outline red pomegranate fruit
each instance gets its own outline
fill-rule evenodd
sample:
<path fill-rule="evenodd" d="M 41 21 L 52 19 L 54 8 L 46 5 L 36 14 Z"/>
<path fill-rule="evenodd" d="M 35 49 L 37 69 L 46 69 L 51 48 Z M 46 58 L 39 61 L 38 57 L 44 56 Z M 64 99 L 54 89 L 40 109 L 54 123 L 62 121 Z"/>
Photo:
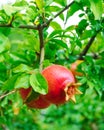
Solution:
<path fill-rule="evenodd" d="M 76 102 L 75 99 L 75 94 L 81 94 L 81 92 L 77 89 L 78 85 L 79 84 L 75 83 L 76 81 L 74 76 L 71 71 L 64 67 L 65 66 L 57 65 L 52 65 L 46 68 L 42 71 L 42 74 L 47 81 L 48 83 L 48 92 L 47 94 L 43 96 L 45 100 L 53 104 L 58 105 L 62 104 L 69 100 L 71 100 L 75 102 Z"/>
<path fill-rule="evenodd" d="M 69 100 L 73 100 L 71 101 L 76 102 L 75 98 L 75 94 L 82 94 L 78 89 L 79 84 L 77 83 L 76 82 L 75 78 L 72 72 L 68 69 L 63 66 L 59 65 L 52 65 L 47 67 L 41 72 L 41 73 L 46 80 L 48 84 L 48 93 L 45 95 L 39 94 L 41 95 L 35 96 L 37 95 L 31 92 L 35 92 L 33 91 L 32 87 L 26 88 L 28 89 L 21 88 L 20 90 L 20 94 L 24 102 L 28 107 L 33 108 L 41 109 L 46 108 L 50 106 L 50 104 L 54 104 L 58 106 L 58 105 L 63 104 Z"/>
<path fill-rule="evenodd" d="M 19 90 L 21 96 L 24 102 L 27 106 L 31 108 L 42 109 L 49 107 L 50 103 L 49 103 L 42 98 L 42 95 L 39 95 L 37 98 L 34 94 L 34 97 L 31 99 L 33 100 L 27 101 L 30 96 L 30 95 L 32 91 L 32 87 L 30 87 L 26 89 L 22 88 Z"/>

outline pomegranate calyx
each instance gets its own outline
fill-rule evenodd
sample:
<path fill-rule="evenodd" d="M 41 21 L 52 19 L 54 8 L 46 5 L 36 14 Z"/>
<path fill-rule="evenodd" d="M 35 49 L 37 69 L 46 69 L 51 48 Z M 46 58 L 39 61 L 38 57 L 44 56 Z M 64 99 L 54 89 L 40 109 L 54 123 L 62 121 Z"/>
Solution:
<path fill-rule="evenodd" d="M 75 94 L 80 95 L 78 94 L 83 94 L 79 89 L 75 88 Z"/>
<path fill-rule="evenodd" d="M 76 103 L 75 95 L 83 94 L 79 89 L 78 91 L 78 87 L 82 84 L 78 83 L 67 83 L 67 84 L 64 90 L 66 97 L 65 96 L 66 100 L 66 101 L 70 100 L 75 103 Z"/>
<path fill-rule="evenodd" d="M 74 94 L 70 99 L 72 102 L 76 103 L 76 99 Z"/>
<path fill-rule="evenodd" d="M 78 82 L 79 83 L 73 83 L 74 86 L 78 87 L 82 85 L 82 84 Z"/>

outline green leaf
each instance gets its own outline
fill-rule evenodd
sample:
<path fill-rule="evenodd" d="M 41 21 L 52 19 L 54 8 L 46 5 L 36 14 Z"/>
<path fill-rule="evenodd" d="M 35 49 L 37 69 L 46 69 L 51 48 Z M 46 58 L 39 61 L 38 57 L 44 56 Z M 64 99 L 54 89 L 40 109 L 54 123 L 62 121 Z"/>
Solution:
<path fill-rule="evenodd" d="M 76 30 L 78 34 L 82 34 L 82 33 L 86 28 L 88 25 L 88 21 L 86 19 L 82 19 L 79 23 L 77 28 L 76 29 Z"/>
<path fill-rule="evenodd" d="M 10 49 L 10 42 L 8 38 L 6 36 L 5 38 L 5 34 L 4 36 L 1 32 L 0 35 L 0 53 L 4 53 L 2 52 L 6 51 Z"/>
<path fill-rule="evenodd" d="M 64 14 L 62 12 L 59 16 L 62 20 L 63 22 L 64 20 Z"/>
<path fill-rule="evenodd" d="M 74 0 L 79 3 L 81 0 Z"/>
<path fill-rule="evenodd" d="M 21 88 L 28 88 L 30 85 L 29 81 L 30 75 L 26 73 L 23 74 L 17 78 L 16 82 L 15 83 L 15 87 L 16 89 Z"/>
<path fill-rule="evenodd" d="M 49 35 L 49 39 L 50 38 L 56 37 L 61 35 L 63 31 L 61 30 L 55 30 Z"/>
<path fill-rule="evenodd" d="M 61 6 L 65 6 L 67 4 L 67 0 L 54 0 L 54 2 L 55 2 L 61 5 Z"/>
<path fill-rule="evenodd" d="M 52 39 L 52 41 L 64 48 L 68 48 L 67 44 L 63 41 L 58 39 Z"/>
<path fill-rule="evenodd" d="M 89 38 L 93 36 L 93 31 L 91 30 L 85 30 L 81 37 L 81 41 L 82 40 Z"/>
<path fill-rule="evenodd" d="M 24 1 L 17 1 L 12 5 L 20 7 L 18 6 L 22 7 L 21 6 L 23 7 L 24 5 L 24 7 L 28 5 L 28 2 L 23 0 Z"/>
<path fill-rule="evenodd" d="M 70 9 L 68 11 L 67 15 L 67 19 L 79 10 L 81 9 L 79 4 L 75 3 L 70 7 Z"/>
<path fill-rule="evenodd" d="M 49 5 L 54 1 L 52 0 L 46 0 L 44 1 L 45 3 L 46 8 L 47 6 L 51 6 Z"/>
<path fill-rule="evenodd" d="M 44 4 L 43 0 L 35 0 L 35 1 L 37 5 L 40 10 L 43 10 Z"/>
<path fill-rule="evenodd" d="M 75 29 L 75 25 L 72 25 L 68 27 L 65 29 L 65 32 L 69 32 Z"/>
<path fill-rule="evenodd" d="M 15 83 L 17 79 L 21 74 L 19 74 L 21 73 L 17 74 L 13 76 L 6 81 L 4 82 L 3 87 L 2 85 L 3 90 L 11 90 L 15 88 Z"/>
<path fill-rule="evenodd" d="M 61 30 L 62 29 L 60 25 L 59 23 L 58 25 L 58 23 L 54 21 L 55 22 L 51 22 L 50 25 L 53 29 L 57 30 Z"/>
<path fill-rule="evenodd" d="M 14 7 L 11 5 L 7 4 L 3 6 L 3 8 L 5 12 L 8 16 L 10 16 L 15 13 L 21 10 L 23 8 L 21 7 Z"/>
<path fill-rule="evenodd" d="M 96 20 L 100 19 L 102 15 L 103 11 L 103 4 L 102 0 L 89 0 L 91 5 L 91 9 L 94 15 Z"/>
<path fill-rule="evenodd" d="M 32 68 L 25 64 L 20 64 L 20 65 L 14 68 L 13 71 L 14 73 L 25 72 L 30 72 L 28 71 L 32 70 Z"/>
<path fill-rule="evenodd" d="M 48 6 L 46 9 L 51 12 L 56 12 L 60 10 L 61 10 L 61 8 L 57 6 Z"/>
<path fill-rule="evenodd" d="M 51 64 L 49 60 L 44 60 L 43 63 L 44 68 L 50 66 L 52 63 Z"/>
<path fill-rule="evenodd" d="M 30 78 L 30 83 L 34 91 L 42 94 L 47 94 L 48 90 L 48 86 L 47 82 L 43 76 L 38 72 L 36 73 L 31 75 Z"/>

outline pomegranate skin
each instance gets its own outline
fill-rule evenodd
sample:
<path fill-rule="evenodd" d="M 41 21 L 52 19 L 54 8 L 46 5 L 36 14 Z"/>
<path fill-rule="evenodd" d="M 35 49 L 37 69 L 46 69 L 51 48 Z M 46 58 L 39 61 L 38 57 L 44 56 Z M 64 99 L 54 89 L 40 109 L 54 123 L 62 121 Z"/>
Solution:
<path fill-rule="evenodd" d="M 22 88 L 19 90 L 21 96 L 23 100 L 26 100 L 27 96 L 28 96 L 32 89 L 31 87 L 30 87 L 26 89 Z"/>
<path fill-rule="evenodd" d="M 52 103 L 56 105 L 59 105 L 65 103 L 66 101 L 66 97 L 65 88 L 68 84 L 73 83 L 75 83 L 75 79 L 71 71 L 64 67 L 60 65 L 52 65 L 46 68 L 42 71 L 42 74 L 47 81 L 48 83 L 48 94 L 47 94 L 43 96 L 45 100 L 50 101 L 48 102 Z"/>
<path fill-rule="evenodd" d="M 42 109 L 46 108 L 50 106 L 50 103 L 46 101 L 42 98 L 42 95 L 38 95 L 40 96 L 34 99 L 29 102 L 26 102 L 27 99 L 32 90 L 32 87 L 30 87 L 26 89 L 22 88 L 19 90 L 21 96 L 26 105 L 31 108 Z M 35 97 L 35 96 L 34 95 L 34 97 Z"/>
<path fill-rule="evenodd" d="M 28 107 L 33 108 L 42 109 L 46 108 L 50 106 L 50 103 L 46 101 L 42 98 L 42 96 L 41 94 L 38 98 L 33 100 L 28 103 L 27 104 Z"/>

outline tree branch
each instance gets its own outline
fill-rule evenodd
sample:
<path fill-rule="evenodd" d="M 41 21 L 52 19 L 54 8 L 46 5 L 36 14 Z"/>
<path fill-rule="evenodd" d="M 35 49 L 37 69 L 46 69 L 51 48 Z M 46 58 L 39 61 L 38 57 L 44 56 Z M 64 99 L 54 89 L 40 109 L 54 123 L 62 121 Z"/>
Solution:
<path fill-rule="evenodd" d="M 59 12 L 52 18 L 51 18 L 41 26 L 45 27 L 48 26 L 52 20 L 56 18 L 57 17 L 66 10 L 73 4 L 76 2 L 74 1 L 65 6 L 65 8 L 64 8 Z"/>
<path fill-rule="evenodd" d="M 65 6 L 65 8 L 64 8 L 59 12 L 52 18 L 50 18 L 46 23 L 45 21 L 42 25 L 42 28 L 44 28 L 48 26 L 52 20 L 56 18 L 57 17 L 66 10 L 73 4 L 76 3 L 74 1 Z M 32 25 L 21 25 L 17 27 L 17 28 L 28 29 L 33 29 L 38 30 L 38 26 Z M 13 26 L 12 23 L 14 19 L 14 16 L 12 20 L 9 24 L 0 24 L 0 27 L 7 27 L 16 28 L 16 27 Z"/>
<path fill-rule="evenodd" d="M 43 68 L 44 54 L 45 53 L 44 50 L 44 44 L 43 31 L 44 27 L 43 29 L 42 25 L 39 25 L 38 28 L 39 35 L 40 45 L 40 67 L 39 65 L 40 72 L 41 72 Z"/>
<path fill-rule="evenodd" d="M 21 25 L 17 27 L 12 26 L 12 24 L 0 24 L 0 27 L 7 27 L 16 28 L 29 29 L 33 29 L 37 30 L 38 27 L 34 25 Z"/>
<path fill-rule="evenodd" d="M 79 55 L 77 59 L 79 60 L 83 60 L 83 58 L 87 53 L 89 49 L 93 43 L 97 35 L 102 29 L 101 27 L 97 32 L 96 30 L 96 32 L 90 39 L 88 43 L 83 50 Z"/>
<path fill-rule="evenodd" d="M 90 47 L 95 39 L 95 38 L 97 34 L 93 36 L 92 36 L 89 41 L 88 43 L 83 50 L 79 55 L 78 60 L 82 60 L 83 59 L 83 55 L 84 57 L 87 53 Z"/>
<path fill-rule="evenodd" d="M 14 89 L 16 90 L 13 90 L 7 93 L 4 93 L 4 94 L 0 96 L 0 100 L 7 96 L 12 94 L 16 92 L 18 90 Z"/>

